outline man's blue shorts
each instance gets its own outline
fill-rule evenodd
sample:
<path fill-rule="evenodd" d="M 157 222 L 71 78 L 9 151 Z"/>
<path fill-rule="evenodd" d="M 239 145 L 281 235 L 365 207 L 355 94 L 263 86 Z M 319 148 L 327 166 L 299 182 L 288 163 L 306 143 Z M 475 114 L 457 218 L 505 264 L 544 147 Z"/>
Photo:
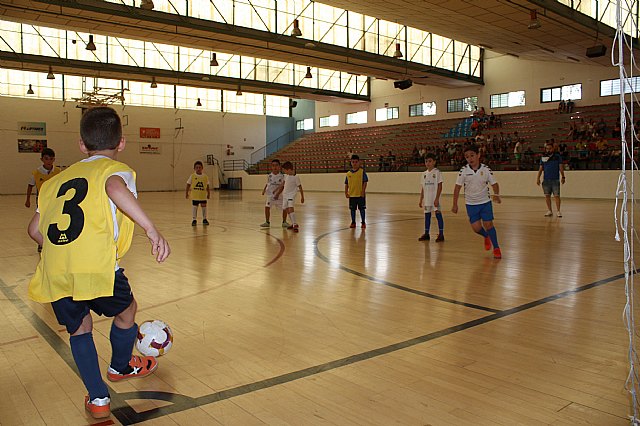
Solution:
<path fill-rule="evenodd" d="M 60 299 L 51 303 L 53 310 L 60 325 L 64 325 L 69 333 L 72 334 L 76 332 L 80 326 L 84 317 L 92 310 L 99 315 L 103 315 L 109 317 L 113 317 L 124 311 L 133 302 L 133 297 L 127 277 L 123 273 L 124 269 L 120 268 L 115 274 L 114 285 L 114 292 L 113 296 L 102 297 L 90 300 L 75 301 L 70 297 Z"/>
<path fill-rule="evenodd" d="M 492 221 L 494 218 L 492 207 L 492 202 L 490 201 L 484 204 L 476 205 L 471 205 L 467 204 L 466 207 L 469 218 L 470 223 L 476 222 L 480 220 L 485 221 Z"/>

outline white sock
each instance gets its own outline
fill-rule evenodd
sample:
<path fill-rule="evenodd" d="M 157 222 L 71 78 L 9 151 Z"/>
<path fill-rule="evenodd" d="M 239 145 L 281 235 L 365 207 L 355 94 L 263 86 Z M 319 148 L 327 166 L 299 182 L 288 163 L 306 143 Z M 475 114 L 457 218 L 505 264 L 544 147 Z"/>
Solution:
<path fill-rule="evenodd" d="M 289 217 L 291 221 L 292 226 L 293 224 L 297 224 L 296 217 L 295 218 L 295 214 L 296 213 L 293 212 L 289 213 Z"/>
<path fill-rule="evenodd" d="M 193 206 L 192 209 L 192 214 L 193 220 L 196 220 L 197 218 L 197 206 Z"/>
<path fill-rule="evenodd" d="M 203 219 L 207 219 L 207 207 L 202 207 L 202 211 Z"/>

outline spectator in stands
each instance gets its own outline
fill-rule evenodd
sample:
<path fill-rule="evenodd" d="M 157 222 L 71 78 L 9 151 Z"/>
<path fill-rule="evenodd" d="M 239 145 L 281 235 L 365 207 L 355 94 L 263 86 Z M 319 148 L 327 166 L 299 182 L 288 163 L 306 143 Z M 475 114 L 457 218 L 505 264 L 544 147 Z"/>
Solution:
<path fill-rule="evenodd" d="M 566 104 L 564 100 L 561 100 L 559 103 L 557 111 L 559 113 L 564 113 L 566 110 Z"/>
<path fill-rule="evenodd" d="M 596 131 L 598 136 L 600 137 L 604 137 L 604 134 L 605 136 L 607 130 L 607 126 L 605 121 L 603 117 L 601 117 L 599 121 L 596 124 Z M 636 125 L 638 124 L 637 122 Z"/>
<path fill-rule="evenodd" d="M 567 150 L 568 148 L 567 144 L 563 142 L 558 145 L 558 152 L 564 161 L 566 161 L 568 158 L 568 154 Z"/>
<path fill-rule="evenodd" d="M 551 195 L 553 194 L 555 198 L 556 209 L 558 218 L 563 216 L 560 210 L 561 201 L 560 198 L 560 184 L 565 182 L 564 170 L 562 166 L 562 159 L 559 154 L 555 152 L 552 144 L 548 142 L 545 146 L 545 152 L 541 159 L 536 182 L 539 187 L 541 184 L 540 178 L 544 172 L 544 177 L 542 182 L 542 186 L 545 197 L 546 204 L 548 209 L 545 215 L 547 217 L 553 216 L 551 204 Z"/>
<path fill-rule="evenodd" d="M 388 153 L 387 160 L 388 165 L 387 167 L 387 171 L 392 171 L 395 169 L 396 165 L 396 156 L 392 153 L 391 149 Z"/>
<path fill-rule="evenodd" d="M 619 115 L 613 126 L 612 133 L 612 138 L 620 138 L 621 136 L 620 117 Z"/>
<path fill-rule="evenodd" d="M 414 145 L 414 147 L 412 153 L 412 158 L 411 162 L 414 163 L 419 163 L 420 161 L 420 154 L 417 145 Z"/>
<path fill-rule="evenodd" d="M 520 170 L 523 147 L 522 141 L 518 138 L 517 137 L 513 152 L 516 163 L 516 170 Z"/>
<path fill-rule="evenodd" d="M 574 103 L 572 100 L 567 100 L 565 109 L 566 113 L 572 113 L 574 109 L 575 104 Z"/>
<path fill-rule="evenodd" d="M 621 146 L 616 146 L 611 149 L 611 150 L 609 154 L 608 161 L 608 168 L 611 169 L 617 169 L 621 168 L 621 159 L 622 151 L 620 147 Z"/>
<path fill-rule="evenodd" d="M 378 170 L 379 172 L 384 170 L 385 166 L 385 157 L 381 154 L 379 157 L 379 166 Z"/>
<path fill-rule="evenodd" d="M 470 127 L 470 129 L 473 135 L 475 136 L 478 134 L 480 127 L 479 121 L 476 119 L 474 119 L 471 124 Z"/>
<path fill-rule="evenodd" d="M 567 135 L 567 137 L 571 139 L 573 141 L 577 140 L 578 132 L 575 122 L 571 121 L 569 124 L 569 131 Z"/>

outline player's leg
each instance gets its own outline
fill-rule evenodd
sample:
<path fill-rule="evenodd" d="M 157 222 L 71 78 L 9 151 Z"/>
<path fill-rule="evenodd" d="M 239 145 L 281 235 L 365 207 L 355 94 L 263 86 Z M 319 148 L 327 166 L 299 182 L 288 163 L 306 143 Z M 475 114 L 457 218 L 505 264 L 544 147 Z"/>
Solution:
<path fill-rule="evenodd" d="M 263 227 L 269 227 L 270 225 L 270 204 L 271 206 L 270 200 L 267 199 L 264 209 L 265 218 L 265 222 L 259 226 Z"/>
<path fill-rule="evenodd" d="M 192 203 L 192 226 L 196 226 L 197 222 L 197 214 L 199 202 L 195 200 L 193 200 Z"/>
<path fill-rule="evenodd" d="M 552 211 L 551 202 L 551 196 L 552 190 L 551 185 L 549 180 L 543 180 L 542 185 L 543 192 L 545 197 L 545 201 L 547 206 L 547 211 L 545 214 L 546 217 L 549 217 L 553 215 Z"/>
<path fill-rule="evenodd" d="M 206 201 L 201 201 L 200 206 L 201 206 L 203 221 L 203 225 L 209 225 L 209 223 L 207 217 L 207 201 L 205 200 Z"/>
<path fill-rule="evenodd" d="M 361 223 L 361 228 L 366 228 L 366 205 L 365 198 L 363 197 L 359 197 L 357 203 L 358 201 L 358 208 L 360 213 Z"/>
<path fill-rule="evenodd" d="M 437 239 L 436 237 L 436 242 L 440 242 L 444 241 L 444 224 L 442 212 L 438 209 L 436 209 L 435 214 L 438 225 L 439 231 Z"/>
<path fill-rule="evenodd" d="M 287 221 L 287 212 L 285 208 L 281 205 L 280 204 L 280 208 L 282 211 L 282 227 L 287 228 L 289 225 Z"/>
<path fill-rule="evenodd" d="M 492 202 L 487 203 L 482 205 L 482 208 L 480 212 L 482 222 L 485 229 L 489 237 L 490 241 L 493 246 L 493 250 L 494 258 L 498 259 L 502 258 L 501 250 L 498 243 L 497 234 L 496 230 L 493 224 L 494 214 L 493 216 Z"/>
<path fill-rule="evenodd" d="M 553 183 L 552 187 L 552 191 L 555 198 L 557 217 L 562 217 L 561 209 L 560 208 L 561 204 L 560 191 L 560 181 L 558 180 Z"/>

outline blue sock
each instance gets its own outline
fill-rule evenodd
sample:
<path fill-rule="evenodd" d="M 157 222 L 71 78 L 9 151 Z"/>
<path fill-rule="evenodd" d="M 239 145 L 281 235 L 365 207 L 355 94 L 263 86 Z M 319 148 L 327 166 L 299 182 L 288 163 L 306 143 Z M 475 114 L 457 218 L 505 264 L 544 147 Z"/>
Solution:
<path fill-rule="evenodd" d="M 360 211 L 361 222 L 364 223 L 365 223 L 365 210 L 363 209 L 358 210 Z"/>
<path fill-rule="evenodd" d="M 127 372 L 131 358 L 134 344 L 137 336 L 138 326 L 135 322 L 132 327 L 128 329 L 121 329 L 112 324 L 110 335 L 110 339 L 112 350 L 111 367 L 121 373 Z"/>
<path fill-rule="evenodd" d="M 435 213 L 439 229 L 439 235 L 443 235 L 444 227 L 443 216 L 441 212 L 439 211 L 438 211 Z"/>
<path fill-rule="evenodd" d="M 430 230 L 431 216 L 431 212 L 426 212 L 425 215 L 425 234 L 428 234 Z"/>
<path fill-rule="evenodd" d="M 90 400 L 97 398 L 103 398 L 109 396 L 108 388 L 102 378 L 99 366 L 97 353 L 91 332 L 74 336 L 70 336 L 70 344 L 73 357 L 80 373 L 80 375 L 89 393 Z"/>
<path fill-rule="evenodd" d="M 351 209 L 353 210 L 350 210 L 351 218 L 351 222 L 354 223 L 355 223 L 356 218 L 355 214 L 356 215 L 355 209 Z"/>
<path fill-rule="evenodd" d="M 481 228 L 480 231 L 476 232 L 480 235 L 484 237 L 487 237 L 489 235 L 485 229 L 483 228 Z"/>
<path fill-rule="evenodd" d="M 494 248 L 499 248 L 497 237 L 497 234 L 494 226 L 491 228 L 487 230 L 488 235 L 491 240 L 492 244 Z"/>

